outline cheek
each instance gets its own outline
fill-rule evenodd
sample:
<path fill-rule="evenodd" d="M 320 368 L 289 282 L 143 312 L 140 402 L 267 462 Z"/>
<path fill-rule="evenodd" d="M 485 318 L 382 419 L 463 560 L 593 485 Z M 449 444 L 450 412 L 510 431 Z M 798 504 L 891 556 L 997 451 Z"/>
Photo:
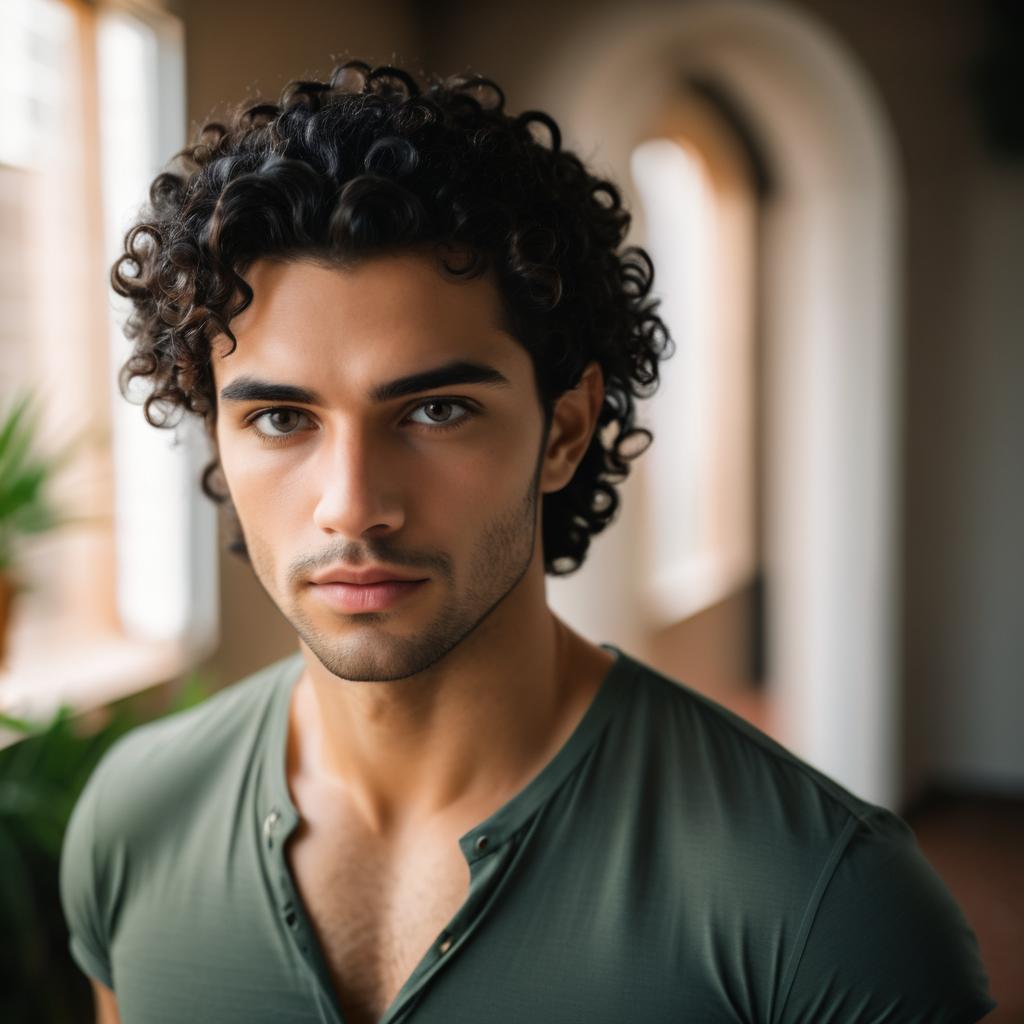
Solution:
<path fill-rule="evenodd" d="M 302 491 L 295 486 L 294 467 L 290 473 L 284 460 L 276 461 L 265 453 L 250 450 L 244 442 L 229 440 L 219 446 L 220 465 L 237 513 L 248 530 L 260 530 L 260 524 L 270 524 L 287 515 Z"/>
<path fill-rule="evenodd" d="M 492 435 L 488 443 L 449 452 L 439 452 L 435 458 L 410 461 L 403 476 L 408 486 L 403 496 L 410 511 L 441 521 L 480 522 L 488 520 L 488 512 L 497 512 L 520 500 L 525 489 L 531 481 L 536 463 L 536 450 L 520 436 L 507 438 Z"/>

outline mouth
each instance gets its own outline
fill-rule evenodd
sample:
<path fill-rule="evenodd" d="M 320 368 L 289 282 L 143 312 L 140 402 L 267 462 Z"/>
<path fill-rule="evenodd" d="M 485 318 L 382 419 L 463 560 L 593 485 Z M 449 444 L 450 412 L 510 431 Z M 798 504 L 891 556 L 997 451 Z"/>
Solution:
<path fill-rule="evenodd" d="M 341 582 L 311 583 L 313 592 L 317 599 L 339 612 L 350 613 L 373 612 L 386 610 L 398 604 L 420 590 L 428 583 L 429 579 L 414 580 L 386 580 L 364 584 Z"/>

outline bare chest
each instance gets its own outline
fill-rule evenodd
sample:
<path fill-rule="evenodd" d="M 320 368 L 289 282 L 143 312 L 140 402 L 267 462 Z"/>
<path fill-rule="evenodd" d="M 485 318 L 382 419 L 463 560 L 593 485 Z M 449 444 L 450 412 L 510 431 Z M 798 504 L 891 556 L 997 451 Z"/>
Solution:
<path fill-rule="evenodd" d="M 287 852 L 294 879 L 331 973 L 334 989 L 347 1024 L 376 1024 L 432 943 L 466 900 L 470 873 L 454 836 L 448 843 L 435 840 L 410 842 L 408 850 L 387 848 L 375 840 L 334 830 L 319 833 L 304 822 L 289 842 Z"/>

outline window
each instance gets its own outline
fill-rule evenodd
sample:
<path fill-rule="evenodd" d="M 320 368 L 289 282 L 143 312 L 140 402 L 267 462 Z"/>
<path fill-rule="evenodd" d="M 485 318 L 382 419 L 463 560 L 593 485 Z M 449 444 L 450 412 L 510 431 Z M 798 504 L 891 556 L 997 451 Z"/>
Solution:
<path fill-rule="evenodd" d="M 0 85 L 5 99 L 0 120 L 0 263 L 0 394 L 6 403 L 25 386 L 37 393 L 41 415 L 40 450 L 52 452 L 83 432 L 87 440 L 75 462 L 55 480 L 51 495 L 57 507 L 81 521 L 27 542 L 20 548 L 19 573 L 28 589 L 18 596 L 9 629 L 7 662 L 0 670 L 0 704 L 9 713 L 43 717 L 62 699 L 87 708 L 171 677 L 208 652 L 216 637 L 216 516 L 197 486 L 206 444 L 196 423 L 184 422 L 173 431 L 151 428 L 138 405 L 126 403 L 117 390 L 116 374 L 129 349 L 121 330 L 127 307 L 109 288 L 109 272 L 129 221 L 145 201 L 149 181 L 185 140 L 183 42 L 180 22 L 154 7 L 61 0 L 12 0 L 0 12 Z"/>

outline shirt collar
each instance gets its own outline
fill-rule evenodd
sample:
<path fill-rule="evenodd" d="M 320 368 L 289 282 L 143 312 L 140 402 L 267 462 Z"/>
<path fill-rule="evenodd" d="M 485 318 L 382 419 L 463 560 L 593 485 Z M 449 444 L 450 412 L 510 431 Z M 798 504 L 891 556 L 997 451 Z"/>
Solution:
<path fill-rule="evenodd" d="M 513 797 L 459 839 L 460 848 L 470 865 L 502 846 L 541 808 L 593 746 L 612 716 L 612 711 L 625 693 L 625 684 L 632 675 L 635 662 L 615 645 L 601 644 L 615 658 L 587 709 L 564 744 L 537 774 Z M 264 844 L 276 837 L 278 843 L 283 843 L 301 818 L 291 798 L 287 783 L 285 759 L 290 698 L 303 669 L 302 654 L 298 651 L 279 662 L 273 675 L 268 727 L 264 732 L 265 740 L 261 793 L 261 822 Z"/>

